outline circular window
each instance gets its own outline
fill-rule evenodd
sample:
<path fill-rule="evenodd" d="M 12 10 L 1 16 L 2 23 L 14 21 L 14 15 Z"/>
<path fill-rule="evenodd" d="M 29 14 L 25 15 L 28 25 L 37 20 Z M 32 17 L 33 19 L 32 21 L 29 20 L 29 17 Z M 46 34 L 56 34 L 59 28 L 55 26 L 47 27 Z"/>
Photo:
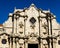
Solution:
<path fill-rule="evenodd" d="M 6 39 L 2 39 L 2 44 L 6 44 L 7 40 Z"/>

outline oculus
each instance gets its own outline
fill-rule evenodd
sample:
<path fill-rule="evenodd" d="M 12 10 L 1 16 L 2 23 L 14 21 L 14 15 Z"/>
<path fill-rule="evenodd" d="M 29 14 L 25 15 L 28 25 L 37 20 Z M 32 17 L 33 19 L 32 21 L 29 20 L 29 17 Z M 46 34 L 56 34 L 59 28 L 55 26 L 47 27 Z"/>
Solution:
<path fill-rule="evenodd" d="M 36 20 L 33 16 L 30 20 L 30 21 L 33 25 L 36 21 Z"/>
<path fill-rule="evenodd" d="M 6 39 L 2 39 L 2 44 L 6 44 L 7 40 Z"/>

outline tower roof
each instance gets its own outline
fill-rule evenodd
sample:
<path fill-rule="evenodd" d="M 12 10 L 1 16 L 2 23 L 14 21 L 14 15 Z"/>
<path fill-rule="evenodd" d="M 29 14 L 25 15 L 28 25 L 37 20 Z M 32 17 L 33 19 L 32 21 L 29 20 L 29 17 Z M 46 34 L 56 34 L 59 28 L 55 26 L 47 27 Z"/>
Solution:
<path fill-rule="evenodd" d="M 32 2 L 31 6 L 35 6 Z"/>

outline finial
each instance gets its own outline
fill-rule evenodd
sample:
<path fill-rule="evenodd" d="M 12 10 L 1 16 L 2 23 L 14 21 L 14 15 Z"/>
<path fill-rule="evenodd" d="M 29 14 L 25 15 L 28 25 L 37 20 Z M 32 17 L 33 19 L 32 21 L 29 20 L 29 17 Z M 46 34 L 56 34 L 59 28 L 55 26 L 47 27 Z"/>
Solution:
<path fill-rule="evenodd" d="M 14 10 L 16 10 L 16 7 L 14 7 Z"/>
<path fill-rule="evenodd" d="M 32 2 L 31 6 L 35 6 Z"/>

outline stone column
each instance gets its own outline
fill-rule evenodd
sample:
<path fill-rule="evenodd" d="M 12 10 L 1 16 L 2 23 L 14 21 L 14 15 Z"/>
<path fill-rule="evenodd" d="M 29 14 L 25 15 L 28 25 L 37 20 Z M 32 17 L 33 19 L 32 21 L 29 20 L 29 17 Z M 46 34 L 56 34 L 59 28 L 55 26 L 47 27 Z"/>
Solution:
<path fill-rule="evenodd" d="M 49 47 L 52 48 L 51 41 L 52 43 L 51 39 L 49 39 L 50 43 L 49 41 Z"/>
<path fill-rule="evenodd" d="M 18 39 L 17 37 L 16 39 L 16 44 L 17 48 L 19 48 Z"/>
<path fill-rule="evenodd" d="M 41 40 L 41 44 L 40 42 L 41 46 L 40 44 L 41 47 L 39 48 L 42 48 L 43 43 L 42 45 L 42 38 Z"/>
<path fill-rule="evenodd" d="M 24 35 L 26 35 L 25 30 L 26 32 L 26 23 L 27 17 L 25 17 L 24 20 Z"/>
<path fill-rule="evenodd" d="M 13 37 L 11 37 L 11 48 L 13 48 Z"/>
<path fill-rule="evenodd" d="M 28 48 L 28 44 L 27 39 L 25 39 L 25 43 L 24 48 Z"/>
<path fill-rule="evenodd" d="M 39 27 L 39 36 L 38 43 L 39 41 L 38 46 L 38 48 L 41 48 L 41 39 L 40 38 L 41 34 L 41 30 L 40 32 L 41 28 L 41 19 L 39 15 L 38 19 Z"/>
<path fill-rule="evenodd" d="M 13 48 L 15 48 L 15 38 L 13 38 Z"/>
<path fill-rule="evenodd" d="M 38 43 L 38 48 L 41 48 L 41 43 L 39 38 Z"/>
<path fill-rule="evenodd" d="M 49 23 L 49 35 L 51 35 L 50 25 L 50 21 L 48 21 Z"/>
<path fill-rule="evenodd" d="M 12 41 L 11 43 L 11 37 L 10 40 L 10 48 L 11 48 Z"/>
<path fill-rule="evenodd" d="M 8 37 L 8 42 L 9 48 L 10 48 L 10 37 Z"/>
<path fill-rule="evenodd" d="M 15 37 L 15 48 L 17 48 L 17 42 Z"/>
<path fill-rule="evenodd" d="M 56 48 L 56 39 L 53 39 L 53 48 Z"/>
<path fill-rule="evenodd" d="M 1 45 L 1 35 L 0 37 L 0 47 Z"/>

